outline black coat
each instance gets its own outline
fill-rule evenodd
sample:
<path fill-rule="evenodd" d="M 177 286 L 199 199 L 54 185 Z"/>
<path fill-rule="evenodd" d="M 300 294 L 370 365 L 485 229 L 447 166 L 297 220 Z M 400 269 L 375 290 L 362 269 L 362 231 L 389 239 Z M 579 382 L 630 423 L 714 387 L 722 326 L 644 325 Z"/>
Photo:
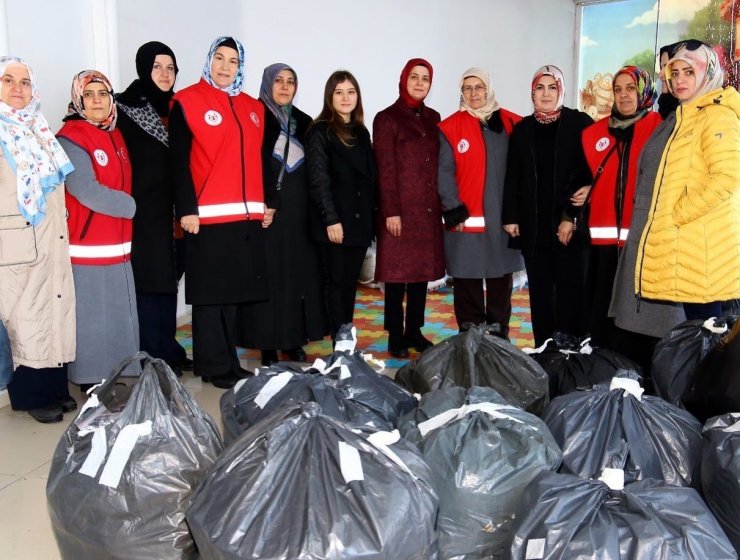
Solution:
<path fill-rule="evenodd" d="M 132 262 L 136 292 L 170 294 L 177 292 L 177 281 L 175 267 L 173 219 L 173 197 L 174 189 L 169 163 L 169 150 L 167 146 L 145 131 L 119 107 L 117 125 L 123 135 L 130 157 L 133 175 L 132 195 L 136 202 L 137 211 L 133 219 Z M 136 80 L 117 98 L 118 102 L 130 107 L 143 107 L 147 103 Z"/>
<path fill-rule="evenodd" d="M 346 246 L 363 247 L 369 246 L 373 237 L 377 194 L 377 171 L 369 134 L 365 126 L 356 128 L 356 139 L 351 147 L 346 146 L 328 130 L 327 122 L 317 122 L 310 128 L 306 142 L 306 151 L 310 194 L 314 205 L 310 218 L 312 236 L 316 241 L 329 243 L 326 226 L 342 223 L 344 239 L 342 244 Z"/>
<path fill-rule="evenodd" d="M 546 227 L 551 230 L 553 243 L 557 242 L 555 234 L 564 214 L 572 217 L 575 211 L 569 200 L 571 195 L 581 187 L 590 184 L 591 178 L 582 150 L 581 132 L 594 121 L 586 114 L 563 106 L 559 121 L 549 126 L 556 126 L 554 185 L 538 185 L 537 172 L 537 160 L 535 135 L 537 123 L 532 115 L 525 117 L 515 128 L 510 138 L 502 214 L 502 224 L 519 224 L 520 237 L 511 241 L 519 248 L 524 256 L 534 255 L 538 228 Z M 538 215 L 537 206 L 538 189 L 552 188 L 552 210 L 546 215 Z"/>

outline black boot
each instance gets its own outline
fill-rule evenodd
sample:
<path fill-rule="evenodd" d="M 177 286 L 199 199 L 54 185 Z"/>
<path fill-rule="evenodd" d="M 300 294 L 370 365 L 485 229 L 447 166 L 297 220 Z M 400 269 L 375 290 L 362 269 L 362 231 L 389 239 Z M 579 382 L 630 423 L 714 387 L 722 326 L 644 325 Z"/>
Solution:
<path fill-rule="evenodd" d="M 404 336 L 396 333 L 389 333 L 388 340 L 388 352 L 393 358 L 405 359 L 409 357 L 408 344 Z"/>
<path fill-rule="evenodd" d="M 408 332 L 404 335 L 407 341 L 408 345 L 416 350 L 416 351 L 421 352 L 433 346 L 433 342 L 424 337 L 420 330 L 416 328 L 416 330 Z"/>
<path fill-rule="evenodd" d="M 289 350 L 284 350 L 284 353 L 286 353 L 290 361 L 297 362 L 306 362 L 307 358 L 305 350 L 301 347 L 297 347 Z"/>
<path fill-rule="evenodd" d="M 261 362 L 263 366 L 269 366 L 273 364 L 278 362 L 278 356 L 276 350 L 261 350 Z"/>
<path fill-rule="evenodd" d="M 53 423 L 63 421 L 63 412 L 61 406 L 54 404 L 56 405 L 49 405 L 41 408 L 28 410 L 29 415 L 37 421 L 41 423 Z"/>

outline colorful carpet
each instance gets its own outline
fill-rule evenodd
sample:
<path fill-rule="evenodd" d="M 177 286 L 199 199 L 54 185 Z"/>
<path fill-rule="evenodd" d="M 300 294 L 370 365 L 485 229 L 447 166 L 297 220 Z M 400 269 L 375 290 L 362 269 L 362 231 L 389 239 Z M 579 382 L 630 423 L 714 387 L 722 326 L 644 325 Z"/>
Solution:
<path fill-rule="evenodd" d="M 355 323 L 358 333 L 358 348 L 386 362 L 386 367 L 399 368 L 407 362 L 393 358 L 387 353 L 387 334 L 383 328 L 383 295 L 378 289 L 358 287 L 355 310 Z M 423 332 L 430 340 L 437 343 L 458 333 L 453 311 L 452 288 L 446 287 L 428 294 Z M 512 295 L 512 316 L 510 324 L 510 341 L 518 347 L 532 346 L 534 341 L 531 324 L 528 293 L 527 288 L 514 291 Z M 331 354 L 331 343 L 328 339 L 311 343 L 305 346 L 309 361 Z M 192 333 L 191 326 L 188 322 L 177 330 L 177 338 L 190 354 L 192 347 Z M 240 358 L 260 360 L 260 351 L 239 349 Z M 415 359 L 419 354 L 412 350 L 410 358 Z"/>

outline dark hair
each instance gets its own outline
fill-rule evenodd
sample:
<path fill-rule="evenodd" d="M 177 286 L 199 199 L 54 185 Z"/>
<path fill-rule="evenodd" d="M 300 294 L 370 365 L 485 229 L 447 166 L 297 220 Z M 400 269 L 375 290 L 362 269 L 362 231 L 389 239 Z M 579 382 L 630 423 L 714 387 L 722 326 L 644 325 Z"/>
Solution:
<path fill-rule="evenodd" d="M 324 102 L 322 110 L 315 122 L 327 122 L 329 130 L 346 146 L 351 146 L 356 136 L 353 129 L 357 126 L 364 127 L 364 115 L 361 92 L 359 85 L 356 79 L 349 71 L 344 70 L 340 70 L 333 73 L 328 79 L 325 86 L 324 95 Z M 337 86 L 345 81 L 349 81 L 357 91 L 357 104 L 350 116 L 350 122 L 346 123 L 334 108 L 333 103 L 334 92 Z"/>
<path fill-rule="evenodd" d="M 217 46 L 216 48 L 222 47 L 222 46 L 230 48 L 238 52 L 238 47 L 235 40 L 231 37 L 225 37 Z"/>

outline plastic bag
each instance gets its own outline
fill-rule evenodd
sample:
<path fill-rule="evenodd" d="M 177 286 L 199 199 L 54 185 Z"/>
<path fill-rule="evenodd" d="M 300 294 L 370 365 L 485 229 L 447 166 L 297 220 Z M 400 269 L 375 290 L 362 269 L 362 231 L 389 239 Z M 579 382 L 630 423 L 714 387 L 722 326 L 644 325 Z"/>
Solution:
<path fill-rule="evenodd" d="M 493 388 L 510 403 L 540 415 L 548 403 L 548 378 L 546 372 L 531 358 L 505 340 L 490 333 L 487 325 L 474 326 L 424 351 L 419 358 L 400 369 L 395 377 L 397 381 L 415 393 L 424 393 L 453 386 L 469 387 L 482 386 Z"/>
<path fill-rule="evenodd" d="M 669 486 L 654 480 L 644 480 L 625 485 L 624 490 L 613 490 L 600 480 L 584 480 L 574 476 L 544 472 L 526 489 L 515 523 L 510 558 L 517 560 L 566 560 L 586 558 L 596 560 L 727 560 L 738 558 L 722 530 L 694 488 Z"/>
<path fill-rule="evenodd" d="M 736 550 L 740 555 L 740 412 L 711 418 L 703 428 L 702 487 L 704 498 Z"/>
<path fill-rule="evenodd" d="M 714 346 L 722 339 L 738 319 L 734 315 L 720 318 L 713 318 L 706 321 L 696 320 L 689 320 L 673 328 L 657 343 L 653 356 L 651 372 L 655 394 L 675 405 L 683 408 L 683 393 L 690 384 L 697 366 Z"/>
<path fill-rule="evenodd" d="M 595 478 L 605 468 L 622 468 L 628 482 L 651 477 L 673 485 L 700 487 L 701 441 L 701 425 L 691 414 L 657 397 L 644 396 L 637 380 L 615 377 L 611 385 L 599 385 L 588 391 L 579 391 L 558 397 L 551 402 L 543 418 L 563 451 L 563 462 L 561 472 L 575 474 L 585 478 Z"/>
<path fill-rule="evenodd" d="M 417 443 L 432 472 L 432 483 L 441 503 L 438 524 L 440 556 L 446 559 L 481 558 L 503 558 L 515 514 L 524 488 L 543 470 L 555 470 L 560 464 L 561 452 L 542 420 L 531 414 L 509 404 L 492 388 L 476 387 L 467 391 L 456 386 L 423 395 L 417 412 L 402 419 L 403 436 Z"/>
<path fill-rule="evenodd" d="M 194 495 L 186 516 L 202 556 L 211 560 L 254 558 L 312 559 L 425 560 L 436 558 L 436 535 L 434 529 L 438 499 L 427 482 L 429 475 L 423 462 L 410 444 L 396 440 L 398 433 L 377 432 L 370 435 L 357 433 L 341 422 L 322 414 L 318 403 L 290 403 L 243 433 L 222 455 Z M 411 453 L 417 458 L 412 467 L 400 457 Z M 403 449 L 403 453 L 394 453 L 394 448 Z"/>
<path fill-rule="evenodd" d="M 123 362 L 108 380 L 96 389 L 61 439 L 53 456 L 47 487 L 50 519 L 62 558 L 69 560 L 109 559 L 132 560 L 194 559 L 198 556 L 185 520 L 185 508 L 192 492 L 222 451 L 221 439 L 214 421 L 202 410 L 164 362 L 141 353 Z M 129 393 L 120 372 L 139 359 L 142 363 L 142 373 Z"/>

